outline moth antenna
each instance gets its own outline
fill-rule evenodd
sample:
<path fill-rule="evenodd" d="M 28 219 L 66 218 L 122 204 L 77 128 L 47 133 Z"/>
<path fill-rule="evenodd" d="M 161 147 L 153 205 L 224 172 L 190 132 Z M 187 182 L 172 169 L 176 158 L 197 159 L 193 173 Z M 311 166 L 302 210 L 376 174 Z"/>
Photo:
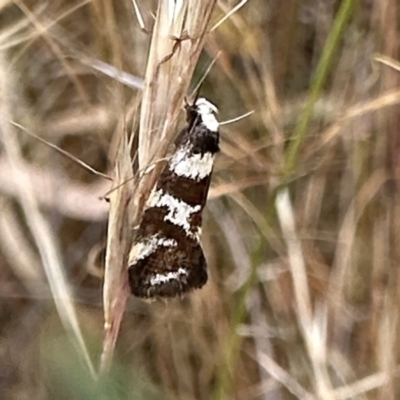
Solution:
<path fill-rule="evenodd" d="M 208 74 L 209 73 L 216 62 L 221 53 L 221 51 L 219 51 L 208 66 L 204 73 L 202 75 L 199 81 L 194 88 L 192 93 L 197 93 L 197 97 L 204 82 L 204 81 Z"/>

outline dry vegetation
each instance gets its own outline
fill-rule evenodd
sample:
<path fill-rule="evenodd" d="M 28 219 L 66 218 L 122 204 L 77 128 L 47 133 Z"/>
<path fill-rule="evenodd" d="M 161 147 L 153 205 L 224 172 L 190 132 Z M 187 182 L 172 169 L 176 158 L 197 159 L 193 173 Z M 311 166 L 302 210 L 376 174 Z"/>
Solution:
<path fill-rule="evenodd" d="M 338 0 L 250 0 L 217 28 L 211 28 L 239 2 L 220 0 L 212 13 L 201 56 L 184 63 L 189 43 L 165 37 L 159 48 L 175 51 L 160 67 L 151 51 L 152 35 L 143 31 L 132 1 L 64 0 L 0 1 L 0 266 L 0 397 L 5 400 L 44 399 L 250 399 L 395 400 L 400 398 L 400 189 L 400 64 L 400 4 L 395 0 Z M 150 180 L 131 180 L 110 195 L 110 204 L 98 197 L 162 155 L 182 119 L 182 99 L 202 78 L 213 60 L 202 87 L 202 94 L 220 107 L 219 120 L 229 120 L 254 109 L 253 115 L 222 127 L 222 152 L 217 161 L 203 228 L 203 243 L 208 258 L 210 281 L 204 288 L 183 299 L 150 304 L 128 297 L 120 331 L 117 326 L 126 301 L 125 281 L 117 272 L 124 266 L 127 243 Z M 156 1 L 138 0 L 145 27 L 157 35 Z M 113 179 L 114 183 L 85 169 L 31 135 L 33 134 L 51 143 Z M 111 207 L 104 301 L 102 271 L 95 268 L 105 260 L 101 247 L 106 238 L 108 209 Z M 205 21 L 189 10 L 185 23 L 196 29 Z M 154 87 L 143 86 L 142 77 L 162 73 Z M 186 81 L 176 81 L 178 66 L 188 67 Z M 108 323 L 105 335 L 103 305 Z M 129 162 L 129 147 L 135 163 Z"/>

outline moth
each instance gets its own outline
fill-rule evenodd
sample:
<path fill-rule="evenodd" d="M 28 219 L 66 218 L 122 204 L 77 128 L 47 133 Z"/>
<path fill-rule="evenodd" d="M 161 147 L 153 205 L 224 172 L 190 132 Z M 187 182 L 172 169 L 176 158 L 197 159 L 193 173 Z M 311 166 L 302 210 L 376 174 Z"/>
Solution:
<path fill-rule="evenodd" d="M 130 288 L 133 295 L 148 299 L 176 297 L 203 286 L 207 281 L 207 263 L 200 242 L 202 219 L 202 212 L 206 203 L 215 156 L 219 151 L 219 123 L 216 117 L 218 111 L 215 105 L 204 98 L 198 98 L 194 103 L 185 105 L 187 126 L 181 130 L 175 141 L 175 148 L 153 189 L 146 203 L 142 219 L 136 233 L 129 257 L 128 275 Z"/>

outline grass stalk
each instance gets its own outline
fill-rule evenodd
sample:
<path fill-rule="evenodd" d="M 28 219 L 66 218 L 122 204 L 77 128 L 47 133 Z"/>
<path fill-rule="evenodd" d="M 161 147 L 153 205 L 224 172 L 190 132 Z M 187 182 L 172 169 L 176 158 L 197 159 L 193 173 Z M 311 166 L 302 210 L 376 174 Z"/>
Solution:
<path fill-rule="evenodd" d="M 289 146 L 286 152 L 284 171 L 284 180 L 290 179 L 296 165 L 298 155 L 307 133 L 307 129 L 313 114 L 315 104 L 320 96 L 329 73 L 330 73 L 333 59 L 343 35 L 347 23 L 351 16 L 357 0 L 344 0 L 341 4 L 325 44 L 315 72 L 314 76 L 304 109 L 294 129 Z"/>

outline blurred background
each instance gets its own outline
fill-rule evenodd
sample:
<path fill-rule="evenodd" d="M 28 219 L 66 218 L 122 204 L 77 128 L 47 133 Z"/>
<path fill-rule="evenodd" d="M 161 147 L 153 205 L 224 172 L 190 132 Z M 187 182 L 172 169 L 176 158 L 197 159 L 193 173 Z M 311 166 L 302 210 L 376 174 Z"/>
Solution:
<path fill-rule="evenodd" d="M 210 281 L 205 287 L 182 299 L 150 304 L 130 297 L 117 343 L 111 374 L 95 384 L 87 367 L 87 357 L 98 367 L 102 344 L 102 243 L 106 236 L 108 203 L 99 199 L 110 187 L 108 180 L 92 174 L 30 134 L 35 134 L 104 173 L 112 173 L 110 155 L 113 135 L 121 121 L 129 128 L 136 115 L 132 105 L 139 97 L 151 36 L 140 28 L 131 1 L 2 0 L 0 4 L 0 399 L 269 399 L 399 399 L 400 259 L 400 219 L 399 174 L 400 126 L 399 3 L 395 0 L 336 1 L 330 0 L 251 0 L 207 37 L 205 48 L 193 79 L 193 88 L 216 58 L 202 86 L 202 94 L 219 107 L 221 123 L 254 110 L 250 116 L 221 127 L 221 147 L 204 216 L 203 245 L 208 260 Z M 64 324 L 65 315 L 76 315 L 88 351 L 86 356 Z M 138 1 L 146 27 L 151 31 L 157 6 L 155 1 Z M 220 1 L 213 16 L 214 23 L 239 2 Z M 62 302 L 64 277 L 73 296 L 72 311 Z"/>

